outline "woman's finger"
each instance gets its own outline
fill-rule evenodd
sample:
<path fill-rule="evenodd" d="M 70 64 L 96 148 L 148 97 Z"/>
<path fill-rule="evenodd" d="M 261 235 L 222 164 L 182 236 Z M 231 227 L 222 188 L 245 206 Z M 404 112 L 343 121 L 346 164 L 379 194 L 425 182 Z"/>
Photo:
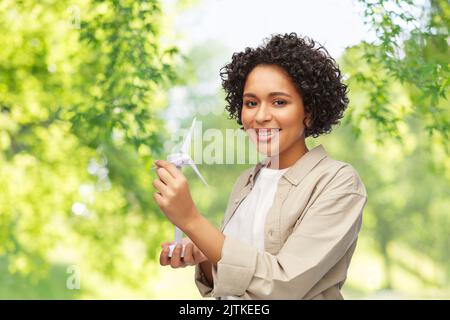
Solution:
<path fill-rule="evenodd" d="M 164 199 L 161 193 L 157 192 L 153 194 L 153 197 L 155 201 L 158 205 L 159 207 L 164 206 Z"/>
<path fill-rule="evenodd" d="M 162 182 L 163 182 L 167 185 L 169 185 L 173 184 L 176 178 L 173 177 L 166 168 L 161 167 L 156 170 L 157 174 L 160 178 Z"/>
<path fill-rule="evenodd" d="M 167 170 L 173 178 L 180 178 L 183 176 L 180 170 L 173 164 L 167 161 L 163 160 L 158 160 L 154 163 L 159 167 L 161 167 Z"/>
<path fill-rule="evenodd" d="M 195 265 L 195 263 L 193 255 L 193 244 L 191 243 L 187 244 L 186 243 L 185 249 L 184 260 L 185 264 L 191 266 Z"/>
<path fill-rule="evenodd" d="M 170 264 L 172 267 L 173 268 L 177 268 L 182 267 L 181 259 L 182 245 L 178 243 L 173 251 L 172 256 L 170 260 Z"/>
<path fill-rule="evenodd" d="M 152 185 L 163 195 L 167 194 L 169 190 L 168 186 L 161 181 L 162 180 L 156 179 L 154 181 L 153 179 Z"/>
<path fill-rule="evenodd" d="M 161 247 L 164 248 L 166 246 L 171 246 L 169 245 L 173 244 L 173 240 L 172 242 L 165 242 L 161 243 Z"/>
<path fill-rule="evenodd" d="M 169 252 L 169 248 L 168 246 L 164 246 L 162 252 L 161 250 L 160 259 L 160 265 L 163 266 L 167 266 L 170 262 L 170 258 L 168 256 Z"/>

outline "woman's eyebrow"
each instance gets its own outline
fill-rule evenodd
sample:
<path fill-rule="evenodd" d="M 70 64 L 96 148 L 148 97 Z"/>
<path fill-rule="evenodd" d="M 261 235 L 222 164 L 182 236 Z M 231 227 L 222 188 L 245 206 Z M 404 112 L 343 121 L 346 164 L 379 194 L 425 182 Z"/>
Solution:
<path fill-rule="evenodd" d="M 289 97 L 292 97 L 288 94 L 283 92 L 272 92 L 268 94 L 269 97 L 274 96 L 281 95 Z M 245 93 L 244 92 L 243 97 L 248 97 L 257 98 L 257 96 L 255 94 L 251 93 Z"/>

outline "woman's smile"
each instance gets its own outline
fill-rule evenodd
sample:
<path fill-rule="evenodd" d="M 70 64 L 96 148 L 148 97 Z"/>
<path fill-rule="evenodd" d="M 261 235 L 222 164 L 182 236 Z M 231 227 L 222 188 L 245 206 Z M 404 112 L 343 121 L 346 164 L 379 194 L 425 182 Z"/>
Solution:
<path fill-rule="evenodd" d="M 275 128 L 254 128 L 246 130 L 248 133 L 253 142 L 262 143 L 268 143 L 272 140 L 279 140 L 279 136 L 280 132 L 283 129 Z"/>

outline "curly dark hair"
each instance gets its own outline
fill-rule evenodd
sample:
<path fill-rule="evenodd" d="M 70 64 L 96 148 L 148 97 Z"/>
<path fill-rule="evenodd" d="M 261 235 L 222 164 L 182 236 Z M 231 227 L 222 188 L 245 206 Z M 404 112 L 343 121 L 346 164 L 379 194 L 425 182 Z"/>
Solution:
<path fill-rule="evenodd" d="M 282 35 L 276 34 L 265 40 L 262 46 L 255 48 L 247 48 L 242 52 L 234 53 L 231 62 L 220 69 L 220 74 L 222 81 L 222 85 L 225 91 L 227 104 L 226 109 L 229 113 L 229 119 L 236 119 L 239 125 L 242 125 L 241 114 L 243 103 L 243 92 L 246 79 L 253 68 L 260 64 L 272 64 L 277 65 L 284 69 L 291 78 L 303 101 L 305 113 L 310 115 L 309 127 L 305 122 L 305 137 L 311 136 L 315 138 L 322 134 L 331 132 L 331 126 L 339 123 L 349 102 L 347 95 L 347 86 L 341 82 L 341 73 L 336 62 L 322 45 L 315 49 L 316 42 L 309 37 L 298 37 L 296 33 Z"/>

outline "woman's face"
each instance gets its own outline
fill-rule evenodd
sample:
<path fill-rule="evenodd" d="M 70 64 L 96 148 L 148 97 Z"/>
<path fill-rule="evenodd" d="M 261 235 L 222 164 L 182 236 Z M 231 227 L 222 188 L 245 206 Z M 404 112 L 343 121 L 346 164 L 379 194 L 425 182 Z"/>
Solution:
<path fill-rule="evenodd" d="M 290 164 L 301 156 L 302 149 L 306 149 L 303 123 L 305 116 L 303 102 L 301 97 L 294 85 L 291 79 L 282 68 L 276 65 L 261 65 L 255 67 L 248 75 L 245 83 L 243 95 L 243 105 L 241 113 L 241 118 L 243 126 L 250 138 L 257 146 L 258 151 L 268 156 L 274 156 L 279 155 L 281 164 L 282 157 L 290 158 Z"/>

